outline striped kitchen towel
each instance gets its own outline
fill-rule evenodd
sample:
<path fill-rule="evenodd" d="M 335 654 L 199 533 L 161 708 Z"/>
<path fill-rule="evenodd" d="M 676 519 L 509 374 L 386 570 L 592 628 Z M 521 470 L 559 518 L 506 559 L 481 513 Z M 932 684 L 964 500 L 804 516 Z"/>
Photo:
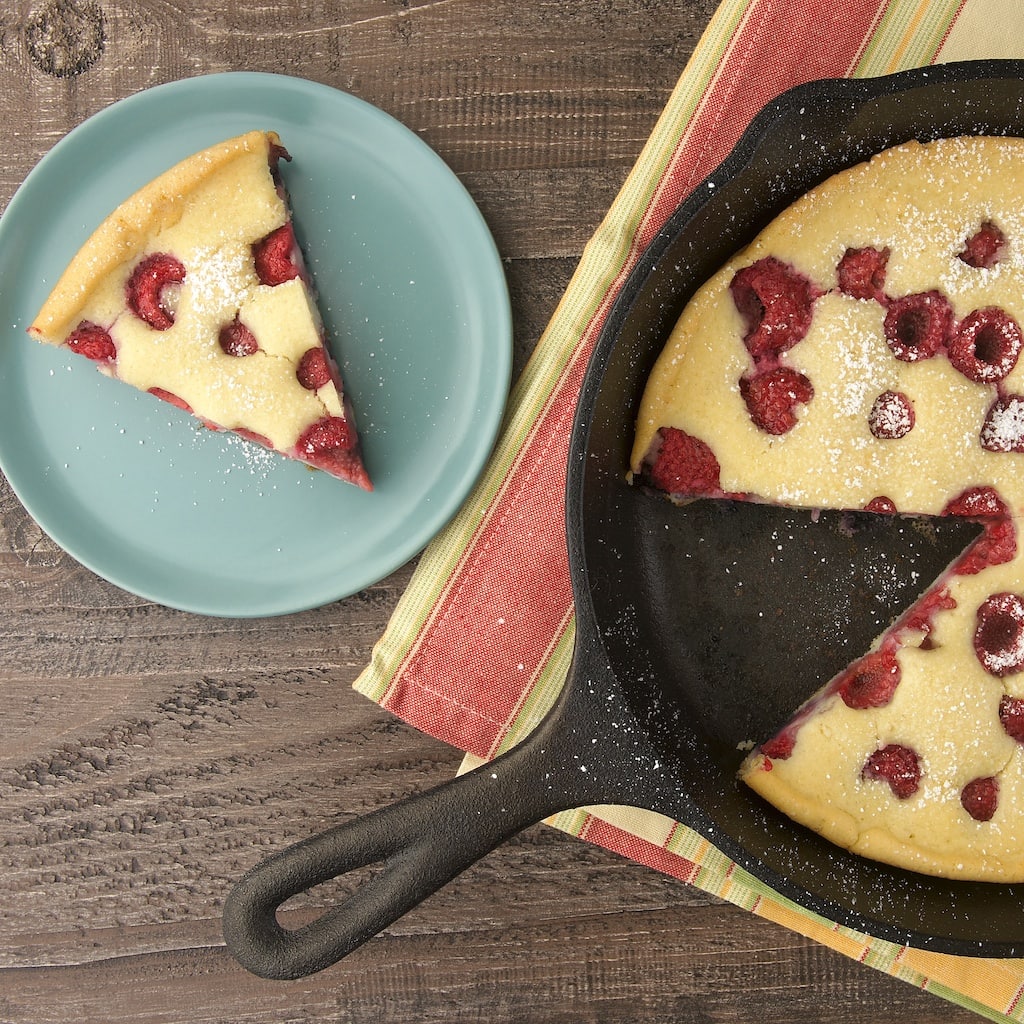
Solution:
<path fill-rule="evenodd" d="M 589 355 L 620 288 L 638 259 L 675 207 L 723 160 L 760 107 L 791 86 L 819 78 L 875 76 L 938 62 L 991 57 L 1024 57 L 1024 6 L 1017 0 L 849 0 L 826 5 L 819 0 L 723 0 L 708 25 L 629 177 L 585 252 L 561 302 L 512 394 L 502 434 L 477 487 L 450 525 L 430 544 L 356 688 L 420 729 L 467 752 L 466 768 L 492 757 L 522 738 L 548 709 L 565 678 L 573 646 L 574 623 L 564 531 L 565 466 L 574 407 Z M 552 824 L 691 883 L 864 962 L 997 1021 L 1024 1021 L 1024 961 L 962 958 L 894 946 L 811 915 L 750 877 L 690 829 L 656 814 L 623 808 L 591 808 L 557 815 Z"/>

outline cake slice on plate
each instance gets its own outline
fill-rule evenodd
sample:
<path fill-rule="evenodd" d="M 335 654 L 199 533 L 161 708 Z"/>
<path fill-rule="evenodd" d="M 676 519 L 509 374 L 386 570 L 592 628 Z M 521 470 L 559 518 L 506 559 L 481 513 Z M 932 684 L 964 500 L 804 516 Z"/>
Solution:
<path fill-rule="evenodd" d="M 801 707 L 774 737 L 750 737 L 759 744 L 739 766 L 740 779 L 789 816 L 858 854 L 922 872 L 962 879 L 1024 882 L 1024 547 L 1019 540 L 1024 508 L 1024 359 L 1024 140 L 970 137 L 901 145 L 827 181 L 782 213 L 692 297 L 651 374 L 640 410 L 631 467 L 634 478 L 682 500 L 703 495 L 814 509 L 868 510 L 882 515 L 970 517 L 984 527 L 980 535 L 872 645 Z"/>
<path fill-rule="evenodd" d="M 311 280 L 295 238 L 290 208 L 278 164 L 289 157 L 275 132 L 252 131 L 187 157 L 127 199 L 100 224 L 69 264 L 27 331 L 40 341 L 58 345 L 93 361 L 100 371 L 185 410 L 209 427 L 234 433 L 370 491 L 372 487 L 362 459 L 358 434 L 338 366 L 328 350 Z"/>

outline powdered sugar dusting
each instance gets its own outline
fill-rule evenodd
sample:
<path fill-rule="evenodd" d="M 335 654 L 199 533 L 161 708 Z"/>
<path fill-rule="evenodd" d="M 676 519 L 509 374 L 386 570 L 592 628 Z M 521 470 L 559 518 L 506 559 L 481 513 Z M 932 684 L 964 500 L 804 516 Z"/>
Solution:
<path fill-rule="evenodd" d="M 1024 451 L 1024 396 L 1013 395 L 996 401 L 989 410 L 981 432 L 981 444 L 986 450 L 994 452 L 1016 452 Z"/>
<path fill-rule="evenodd" d="M 994 674 L 999 676 L 1019 670 L 1024 660 L 1024 631 L 1022 631 L 1014 643 L 996 654 L 990 654 L 985 657 L 983 662 L 985 667 Z"/>
<path fill-rule="evenodd" d="M 876 359 L 874 351 L 860 324 L 853 317 L 836 308 L 836 315 L 827 324 L 830 335 L 822 341 L 835 354 L 837 374 L 833 393 L 836 415 L 843 418 L 862 414 L 874 383 Z"/>
<path fill-rule="evenodd" d="M 875 400 L 868 416 L 869 428 L 874 436 L 881 439 L 897 439 L 905 436 L 913 427 L 915 422 L 913 408 L 908 398 L 900 392 L 887 391 L 880 394 Z"/>
<path fill-rule="evenodd" d="M 201 248 L 196 250 L 189 264 L 188 282 L 193 308 L 201 315 L 215 315 L 222 310 L 237 310 L 244 304 L 252 288 L 251 276 L 246 274 L 248 262 L 243 259 L 241 253 L 224 248 Z"/>
<path fill-rule="evenodd" d="M 256 442 L 247 440 L 232 432 L 225 433 L 226 443 L 233 455 L 238 457 L 233 463 L 233 468 L 246 472 L 255 477 L 265 478 L 274 468 L 278 463 L 279 457 L 271 450 Z"/>

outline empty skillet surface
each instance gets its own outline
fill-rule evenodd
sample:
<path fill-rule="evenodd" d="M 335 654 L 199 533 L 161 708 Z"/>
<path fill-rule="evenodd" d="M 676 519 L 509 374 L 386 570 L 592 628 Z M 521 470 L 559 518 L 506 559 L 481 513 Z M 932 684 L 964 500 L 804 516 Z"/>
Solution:
<path fill-rule="evenodd" d="M 552 712 L 523 743 L 482 769 L 293 846 L 261 863 L 237 884 L 225 903 L 224 928 L 229 948 L 245 967 L 265 977 L 292 978 L 321 969 L 345 955 L 507 838 L 560 809 L 596 803 L 630 804 L 664 812 L 692 826 L 749 871 L 812 911 L 883 938 L 947 952 L 1012 957 L 1024 952 L 1021 887 L 948 881 L 907 873 L 848 854 L 781 816 L 735 780 L 744 744 L 767 737 L 803 699 L 870 644 L 871 640 L 970 540 L 969 525 L 954 520 L 920 524 L 838 513 L 810 513 L 723 502 L 698 502 L 681 509 L 624 482 L 636 409 L 648 373 L 683 306 L 695 289 L 788 203 L 833 173 L 899 141 L 964 134 L 1024 134 L 1024 63 L 976 62 L 913 71 L 883 79 L 813 83 L 786 94 L 760 114 L 726 164 L 677 211 L 640 262 L 616 303 L 587 371 L 571 442 L 567 497 L 567 531 L 577 617 L 577 648 L 570 677 Z M 306 927 L 290 932 L 276 923 L 276 909 L 291 896 L 351 869 L 378 862 L 382 869 L 340 904 Z"/>

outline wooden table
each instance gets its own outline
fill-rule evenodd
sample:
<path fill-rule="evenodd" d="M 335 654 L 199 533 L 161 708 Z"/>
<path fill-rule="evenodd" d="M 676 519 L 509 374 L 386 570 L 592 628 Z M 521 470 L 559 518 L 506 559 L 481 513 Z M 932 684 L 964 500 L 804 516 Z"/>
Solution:
<path fill-rule="evenodd" d="M 410 576 L 411 565 L 355 596 L 318 610 L 269 620 L 225 620 L 182 613 L 139 600 L 80 567 L 41 532 L 0 477 L 0 821 L 0 1021 L 22 1024 L 151 1021 L 541 1022 L 870 1021 L 898 1018 L 906 1024 L 979 1018 L 666 877 L 539 825 L 507 844 L 333 969 L 295 984 L 260 981 L 240 968 L 222 946 L 219 911 L 230 885 L 259 858 L 346 816 L 362 813 L 451 777 L 461 754 L 408 728 L 350 689 Z M 61 136 L 92 113 L 141 88 L 200 73 L 244 69 L 296 74 L 352 92 L 401 119 L 437 150 L 477 199 L 503 255 L 514 306 L 517 366 L 535 345 L 587 241 L 621 185 L 714 7 L 713 0 L 661 3 L 626 0 L 307 0 L 299 2 L 19 0 L 0 17 L 0 121 L 4 126 L 0 205 Z"/>

